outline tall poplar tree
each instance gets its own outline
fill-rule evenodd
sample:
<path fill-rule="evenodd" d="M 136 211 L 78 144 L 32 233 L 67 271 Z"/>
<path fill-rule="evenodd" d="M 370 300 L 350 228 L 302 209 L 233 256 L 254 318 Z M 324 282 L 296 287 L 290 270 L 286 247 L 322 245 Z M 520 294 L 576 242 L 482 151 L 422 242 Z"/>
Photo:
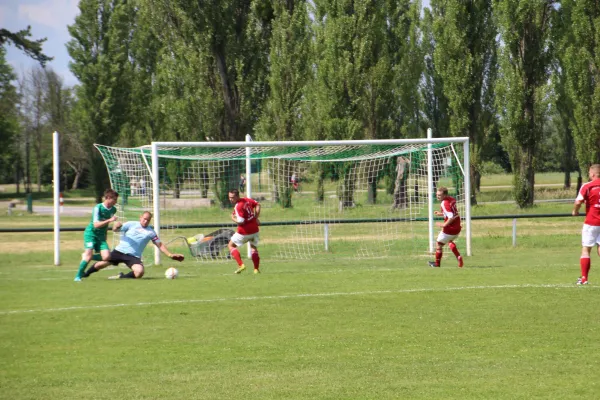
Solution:
<path fill-rule="evenodd" d="M 269 140 L 302 140 L 303 136 L 301 120 L 302 112 L 301 108 L 304 91 L 310 75 L 310 47 L 311 33 L 306 0 L 289 1 L 285 0 L 273 1 L 274 16 L 269 61 L 269 94 L 257 130 L 259 137 Z"/>
<path fill-rule="evenodd" d="M 131 100 L 132 67 L 129 55 L 129 47 L 131 40 L 131 29 L 135 16 L 135 9 L 129 0 L 81 0 L 79 4 L 80 13 L 75 19 L 74 24 L 68 27 L 72 39 L 67 43 L 67 49 L 73 61 L 69 64 L 72 71 L 81 84 L 77 87 L 77 109 L 75 115 L 84 138 L 84 147 L 88 153 L 91 171 L 90 178 L 95 187 L 97 201 L 100 200 L 104 189 L 109 185 L 107 172 L 99 154 L 93 147 L 93 143 L 112 145 L 118 144 L 120 133 L 129 120 L 129 107 Z"/>
<path fill-rule="evenodd" d="M 600 2 L 590 0 L 567 0 L 562 2 L 560 10 L 561 16 L 561 50 L 558 54 L 566 76 L 566 92 L 573 107 L 573 117 L 570 124 L 575 142 L 577 158 L 582 171 L 586 171 L 591 164 L 600 163 L 600 50 Z"/>
<path fill-rule="evenodd" d="M 494 0 L 494 9 L 501 37 L 500 78 L 498 82 L 497 102 L 501 118 L 502 141 L 509 154 L 514 173 L 514 196 L 518 206 L 522 208 L 532 206 L 534 202 L 535 158 L 542 132 L 543 120 L 539 105 L 544 93 L 542 89 L 547 84 L 553 53 L 551 37 L 551 27 L 552 17 L 555 12 L 555 1 L 547 0 Z"/>
<path fill-rule="evenodd" d="M 191 2 L 184 0 L 143 0 L 142 5 L 152 13 L 152 22 L 154 33 L 163 44 L 164 50 L 159 61 L 159 74 L 170 75 L 175 80 L 171 88 L 164 79 L 164 91 L 175 90 L 174 97 L 188 96 L 188 100 L 198 101 L 196 110 L 203 128 L 202 136 L 218 140 L 243 140 L 245 135 L 250 133 L 260 114 L 267 94 L 267 81 L 269 46 L 273 13 L 270 0 L 212 0 L 204 2 Z M 193 94 L 187 90 L 188 84 L 198 89 Z"/>
<path fill-rule="evenodd" d="M 472 201 L 476 205 L 475 191 L 479 189 L 481 159 L 486 137 L 494 120 L 489 118 L 494 113 L 486 113 L 493 101 L 488 101 L 493 97 L 496 74 L 496 31 L 492 11 L 492 0 L 431 0 L 433 18 L 433 33 L 435 43 L 434 58 L 436 71 L 442 77 L 444 94 L 448 101 L 448 108 L 450 131 L 451 136 L 465 136 L 470 138 Z"/>

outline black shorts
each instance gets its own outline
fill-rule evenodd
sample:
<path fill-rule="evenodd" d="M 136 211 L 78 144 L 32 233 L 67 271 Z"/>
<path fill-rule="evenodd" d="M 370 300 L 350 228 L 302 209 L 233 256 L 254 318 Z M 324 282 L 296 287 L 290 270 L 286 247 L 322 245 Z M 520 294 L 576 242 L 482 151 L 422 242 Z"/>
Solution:
<path fill-rule="evenodd" d="M 114 266 L 120 263 L 124 263 L 130 268 L 135 264 L 139 264 L 143 266 L 143 264 L 140 258 L 131 255 L 125 254 L 117 250 L 113 250 L 110 254 L 110 260 Z"/>

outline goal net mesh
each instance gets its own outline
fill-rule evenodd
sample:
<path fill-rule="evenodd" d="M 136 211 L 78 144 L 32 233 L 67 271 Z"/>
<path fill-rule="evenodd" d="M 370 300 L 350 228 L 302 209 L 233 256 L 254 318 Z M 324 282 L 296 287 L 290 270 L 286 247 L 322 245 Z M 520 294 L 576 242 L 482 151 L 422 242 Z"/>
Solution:
<path fill-rule="evenodd" d="M 246 173 L 246 147 L 172 147 L 161 145 L 158 150 L 158 183 L 152 179 L 151 147 L 121 148 L 96 145 L 105 160 L 113 188 L 120 194 L 118 207 L 122 220 L 137 220 L 142 211 L 153 211 L 153 201 L 159 202 L 161 240 L 172 248 L 181 247 L 202 262 L 228 258 L 226 244 L 228 237 L 220 229 L 235 230 L 230 217 L 232 208 L 228 201 L 228 190 L 238 189 L 243 198 L 251 188 L 251 197 L 261 203 L 261 226 L 260 243 L 261 255 L 283 259 L 305 259 L 341 255 L 354 258 L 423 256 L 429 253 L 428 197 L 428 151 L 431 151 L 434 190 L 441 186 L 448 187 L 450 195 L 456 198 L 459 214 L 464 215 L 465 200 L 462 145 L 442 144 L 390 144 L 337 146 L 332 145 L 310 146 L 298 142 L 290 146 L 250 147 L 251 173 Z M 157 183 L 160 197 L 153 200 L 153 188 Z M 439 202 L 435 201 L 434 208 L 439 210 Z"/>

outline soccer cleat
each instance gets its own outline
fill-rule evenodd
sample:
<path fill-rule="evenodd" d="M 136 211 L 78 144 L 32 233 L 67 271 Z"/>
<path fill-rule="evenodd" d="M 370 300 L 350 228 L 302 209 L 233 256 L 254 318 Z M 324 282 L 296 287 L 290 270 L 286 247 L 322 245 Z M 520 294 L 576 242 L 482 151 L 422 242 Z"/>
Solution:
<path fill-rule="evenodd" d="M 462 256 L 458 256 L 458 267 L 461 268 L 464 266 L 463 258 Z"/>
<path fill-rule="evenodd" d="M 258 268 L 254 268 L 254 274 L 260 274 L 260 270 Z"/>
<path fill-rule="evenodd" d="M 116 275 L 108 277 L 109 280 L 113 280 L 120 279 L 125 275 L 121 272 L 117 275 Z"/>
<path fill-rule="evenodd" d="M 438 268 L 439 266 L 440 265 L 436 265 L 435 261 L 430 261 L 429 260 L 428 265 L 433 268 Z"/>
<path fill-rule="evenodd" d="M 237 270 L 236 269 L 235 274 L 239 274 L 245 270 L 246 269 L 245 265 L 240 265 L 242 266 L 239 266 Z"/>
<path fill-rule="evenodd" d="M 576 284 L 579 285 L 588 285 L 588 282 L 586 278 L 582 277 L 578 278 L 578 279 Z"/>
<path fill-rule="evenodd" d="M 81 282 L 81 277 L 77 276 L 74 278 L 74 282 Z"/>

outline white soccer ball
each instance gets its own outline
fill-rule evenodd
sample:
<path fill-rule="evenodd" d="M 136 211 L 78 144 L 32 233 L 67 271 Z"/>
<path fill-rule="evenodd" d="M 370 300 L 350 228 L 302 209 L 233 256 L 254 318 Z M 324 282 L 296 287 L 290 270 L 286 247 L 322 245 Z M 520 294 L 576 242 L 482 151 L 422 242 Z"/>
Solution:
<path fill-rule="evenodd" d="M 173 267 L 169 267 L 165 272 L 165 277 L 168 279 L 174 279 L 178 277 L 178 273 L 179 273 L 177 269 Z"/>

